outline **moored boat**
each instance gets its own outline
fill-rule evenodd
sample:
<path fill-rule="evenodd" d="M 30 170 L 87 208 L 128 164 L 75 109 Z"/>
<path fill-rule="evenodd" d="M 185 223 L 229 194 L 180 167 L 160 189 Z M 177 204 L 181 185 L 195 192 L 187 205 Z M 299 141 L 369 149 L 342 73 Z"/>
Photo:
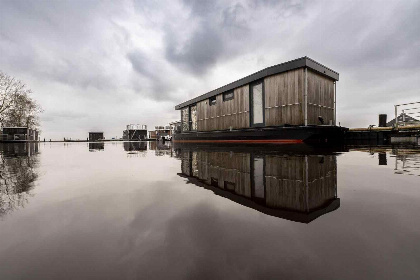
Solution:
<path fill-rule="evenodd" d="M 297 59 L 267 68 L 217 89 L 177 105 L 175 109 L 181 111 L 181 130 L 173 136 L 173 142 L 205 142 L 260 143 L 293 143 L 306 142 L 310 143 L 341 142 L 347 129 L 336 125 L 336 83 L 340 77 L 338 73 L 307 57 Z"/>

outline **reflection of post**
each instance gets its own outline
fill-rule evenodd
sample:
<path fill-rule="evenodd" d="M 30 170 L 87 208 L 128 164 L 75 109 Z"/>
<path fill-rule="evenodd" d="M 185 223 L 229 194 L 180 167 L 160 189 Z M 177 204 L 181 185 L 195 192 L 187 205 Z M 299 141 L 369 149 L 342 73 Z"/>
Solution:
<path fill-rule="evenodd" d="M 398 151 L 396 148 L 394 155 L 395 153 L 395 169 L 393 170 L 398 170 L 398 163 L 397 159 L 398 155 Z"/>
<path fill-rule="evenodd" d="M 406 157 L 408 156 L 404 155 L 403 156 L 403 165 L 402 169 L 404 170 L 406 167 L 405 168 L 406 161 Z"/>
<path fill-rule="evenodd" d="M 308 213 L 309 209 L 309 200 L 308 195 L 309 191 L 308 174 L 308 157 L 309 156 L 305 155 L 305 168 L 304 166 L 305 174 L 305 178 L 304 176 L 305 184 L 305 209 Z"/>
<path fill-rule="evenodd" d="M 387 156 L 386 152 L 380 152 L 379 154 L 378 152 L 379 165 L 387 165 Z"/>

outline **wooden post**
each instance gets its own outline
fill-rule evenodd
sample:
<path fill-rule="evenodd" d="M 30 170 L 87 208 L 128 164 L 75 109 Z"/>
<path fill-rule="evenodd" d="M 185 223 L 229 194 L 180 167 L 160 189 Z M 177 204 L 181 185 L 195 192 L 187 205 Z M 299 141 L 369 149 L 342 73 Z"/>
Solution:
<path fill-rule="evenodd" d="M 304 94 L 304 125 L 307 126 L 308 124 L 308 112 L 307 103 L 308 105 L 307 98 L 307 92 L 308 84 L 307 86 L 308 81 L 307 76 L 307 68 L 305 68 L 305 77 Z"/>
<path fill-rule="evenodd" d="M 305 176 L 304 180 L 305 184 L 305 200 L 306 212 L 309 212 L 309 191 L 308 168 L 309 168 L 308 163 L 308 157 L 309 156 L 305 155 Z"/>
<path fill-rule="evenodd" d="M 405 126 L 405 113 L 403 109 L 402 111 L 403 122 L 402 126 Z"/>
<path fill-rule="evenodd" d="M 398 121 L 397 116 L 398 118 L 397 111 L 397 106 L 399 105 L 395 105 L 395 128 L 399 129 L 398 128 Z"/>
<path fill-rule="evenodd" d="M 333 123 L 335 127 L 336 125 L 336 82 L 334 82 L 334 121 Z"/>

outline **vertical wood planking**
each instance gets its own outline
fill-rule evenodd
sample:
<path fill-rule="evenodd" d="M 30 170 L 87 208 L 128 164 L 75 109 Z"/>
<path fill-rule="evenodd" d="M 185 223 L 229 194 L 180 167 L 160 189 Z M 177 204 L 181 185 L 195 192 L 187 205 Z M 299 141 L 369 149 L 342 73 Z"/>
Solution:
<path fill-rule="evenodd" d="M 266 126 L 280 126 L 285 124 L 300 125 L 304 125 L 303 95 L 305 84 L 304 68 L 302 68 L 264 78 L 265 98 L 265 122 Z M 197 103 L 198 125 L 198 130 L 203 131 L 222 130 L 246 128 L 250 126 L 249 119 L 249 85 L 234 89 L 234 99 L 223 102 L 223 94 L 216 95 L 216 105 L 210 106 L 207 99 Z M 308 112 L 308 124 L 320 124 L 318 120 L 318 115 L 324 118 L 325 124 L 329 124 L 330 120 L 334 120 L 334 81 L 313 71 L 308 70 L 308 104 L 307 108 Z"/>
<path fill-rule="evenodd" d="M 334 81 L 315 72 L 308 70 L 308 124 L 320 124 L 317 116 L 322 116 L 326 124 L 330 124 L 330 120 L 334 120 Z"/>
<path fill-rule="evenodd" d="M 277 126 L 286 124 L 301 125 L 303 124 L 302 97 L 304 83 L 303 82 L 304 73 L 302 68 L 294 70 L 268 77 L 266 77 L 264 81 L 265 93 L 265 106 L 266 126 Z"/>

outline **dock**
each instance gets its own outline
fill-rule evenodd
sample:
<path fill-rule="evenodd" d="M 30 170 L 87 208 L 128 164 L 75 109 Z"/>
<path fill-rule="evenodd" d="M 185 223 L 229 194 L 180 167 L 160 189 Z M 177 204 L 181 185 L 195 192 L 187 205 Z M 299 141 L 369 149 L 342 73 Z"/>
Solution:
<path fill-rule="evenodd" d="M 416 145 L 420 145 L 420 125 L 407 125 L 409 126 L 389 127 L 381 127 L 359 128 L 350 128 L 348 132 L 345 135 L 345 142 L 348 144 L 358 144 L 381 145 L 401 144 Z"/>

